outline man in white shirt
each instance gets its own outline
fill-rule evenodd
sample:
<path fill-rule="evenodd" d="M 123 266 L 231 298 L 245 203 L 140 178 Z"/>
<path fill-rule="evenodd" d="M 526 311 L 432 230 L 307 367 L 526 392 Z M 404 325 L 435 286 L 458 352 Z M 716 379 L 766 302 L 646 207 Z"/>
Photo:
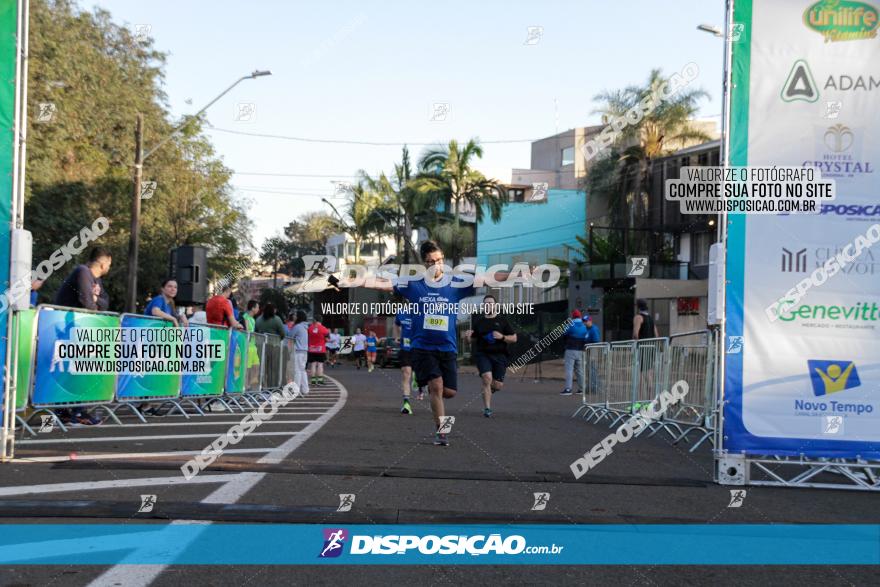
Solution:
<path fill-rule="evenodd" d="M 362 333 L 360 328 L 357 328 L 353 337 L 353 355 L 355 359 L 357 369 L 359 370 L 363 361 L 365 360 L 365 352 L 366 336 Z"/>

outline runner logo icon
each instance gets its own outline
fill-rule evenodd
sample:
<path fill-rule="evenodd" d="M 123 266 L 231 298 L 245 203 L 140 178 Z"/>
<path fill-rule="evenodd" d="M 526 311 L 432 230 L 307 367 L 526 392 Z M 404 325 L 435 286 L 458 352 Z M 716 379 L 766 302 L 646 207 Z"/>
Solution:
<path fill-rule="evenodd" d="M 323 548 L 318 558 L 333 558 L 338 557 L 343 553 L 345 540 L 348 538 L 348 533 L 346 530 L 337 528 L 326 528 L 323 530 L 324 536 Z"/>
<path fill-rule="evenodd" d="M 855 364 L 851 361 L 817 360 L 808 360 L 808 367 L 815 396 L 822 396 L 861 386 L 860 379 Z"/>
<path fill-rule="evenodd" d="M 728 344 L 726 352 L 728 354 L 741 354 L 743 347 L 743 336 L 732 336 L 728 336 Z"/>

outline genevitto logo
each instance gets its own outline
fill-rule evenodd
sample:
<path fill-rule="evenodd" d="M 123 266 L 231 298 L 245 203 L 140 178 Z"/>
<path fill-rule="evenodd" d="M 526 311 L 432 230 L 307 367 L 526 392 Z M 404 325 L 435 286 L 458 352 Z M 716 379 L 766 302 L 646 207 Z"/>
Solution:
<path fill-rule="evenodd" d="M 565 547 L 554 545 L 528 546 L 524 537 L 520 535 L 511 535 L 504 537 L 500 534 L 494 533 L 487 535 L 428 535 L 424 536 L 412 535 L 351 535 L 350 555 L 404 555 L 411 551 L 424 555 L 469 555 L 473 556 L 488 555 L 550 554 L 560 554 Z M 348 534 L 343 528 L 324 529 L 324 545 L 318 558 L 338 557 L 343 551 Z"/>
<path fill-rule="evenodd" d="M 810 29 L 823 35 L 826 43 L 831 42 L 872 39 L 877 37 L 878 11 L 875 7 L 868 3 L 849 0 L 820 0 L 806 9 L 803 16 L 804 24 Z"/>
<path fill-rule="evenodd" d="M 781 299 L 778 304 L 778 320 L 784 323 L 791 323 L 814 329 L 838 328 L 851 330 L 862 329 L 874 329 L 880 321 L 880 314 L 877 302 L 860 301 L 853 304 L 802 304 L 796 307 L 793 299 Z"/>

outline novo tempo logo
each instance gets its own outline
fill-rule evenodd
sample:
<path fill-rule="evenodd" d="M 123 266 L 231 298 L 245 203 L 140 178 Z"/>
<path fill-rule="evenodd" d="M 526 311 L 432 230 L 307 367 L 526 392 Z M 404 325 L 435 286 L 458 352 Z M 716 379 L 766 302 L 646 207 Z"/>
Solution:
<path fill-rule="evenodd" d="M 859 387 L 861 384 L 858 372 L 854 362 L 850 361 L 828 360 L 808 360 L 808 367 L 814 394 L 817 397 L 839 392 L 848 389 Z"/>

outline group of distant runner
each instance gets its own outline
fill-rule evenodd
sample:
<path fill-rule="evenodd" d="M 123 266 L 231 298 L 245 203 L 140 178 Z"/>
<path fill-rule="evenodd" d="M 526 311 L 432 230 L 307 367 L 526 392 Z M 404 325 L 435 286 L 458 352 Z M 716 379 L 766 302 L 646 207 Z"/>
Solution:
<path fill-rule="evenodd" d="M 457 308 L 462 300 L 475 295 L 475 288 L 466 282 L 463 276 L 455 275 L 442 286 L 445 257 L 441 249 L 434 241 L 425 241 L 419 249 L 429 278 L 398 283 L 395 279 L 377 279 L 366 287 L 396 294 L 415 310 L 400 312 L 394 318 L 394 336 L 400 341 L 400 357 L 402 401 L 400 413 L 413 415 L 412 394 L 417 390 L 419 401 L 428 396 L 435 426 L 434 445 L 449 446 L 448 431 L 441 426 L 446 415 L 445 400 L 457 395 Z M 480 377 L 484 417 L 493 418 L 492 395 L 502 389 L 509 360 L 510 345 L 517 343 L 517 335 L 506 317 L 499 312 L 500 306 L 491 294 L 482 299 L 483 312 L 472 316 L 471 326 L 464 335 L 471 340 L 473 359 Z M 308 355 L 302 358 L 312 367 L 312 383 L 323 384 L 323 364 L 327 349 L 331 349 L 331 360 L 334 365 L 340 345 L 338 332 L 328 330 L 316 320 L 308 330 Z M 371 372 L 376 362 L 378 340 L 374 331 L 370 330 L 365 334 L 358 328 L 351 339 L 353 357 L 357 368 L 364 366 Z M 567 348 L 582 347 L 592 337 L 587 334 L 595 328 L 589 321 L 586 326 L 577 321 L 577 325 L 566 330 Z M 497 271 L 491 278 L 498 282 L 505 281 L 510 273 Z M 562 395 L 570 395 L 571 377 Z M 584 383 L 579 379 L 581 391 Z"/>

